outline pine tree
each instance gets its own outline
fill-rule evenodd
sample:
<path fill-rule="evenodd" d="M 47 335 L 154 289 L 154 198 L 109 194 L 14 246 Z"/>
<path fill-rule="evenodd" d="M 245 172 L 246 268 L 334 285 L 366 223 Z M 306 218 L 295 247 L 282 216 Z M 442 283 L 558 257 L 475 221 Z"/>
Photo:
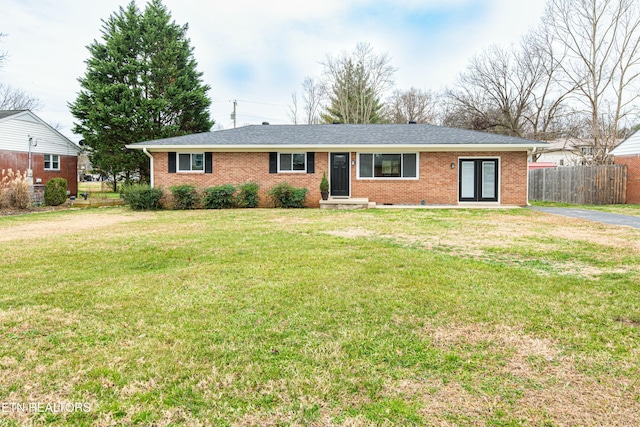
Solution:
<path fill-rule="evenodd" d="M 211 102 L 206 93 L 211 88 L 201 82 L 202 73 L 197 71 L 197 66 L 189 40 L 186 36 L 188 25 L 180 26 L 171 21 L 171 16 L 160 0 L 152 0 L 141 13 L 133 1 L 103 22 L 101 42 L 95 41 L 88 46 L 89 54 L 85 76 L 79 79 L 82 88 L 70 109 L 76 120 L 74 132 L 82 135 L 93 166 L 114 180 L 114 189 L 118 178 L 123 175 L 129 179 L 136 171 L 144 182 L 149 176 L 149 162 L 145 155 L 137 150 L 128 150 L 124 145 L 136 142 L 208 131 L 214 123 L 209 117 L 208 108 Z"/>

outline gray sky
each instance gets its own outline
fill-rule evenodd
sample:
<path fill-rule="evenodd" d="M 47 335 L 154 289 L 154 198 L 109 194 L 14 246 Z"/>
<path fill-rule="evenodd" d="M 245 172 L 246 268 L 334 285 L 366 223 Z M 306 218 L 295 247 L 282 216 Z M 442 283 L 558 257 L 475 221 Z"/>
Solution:
<path fill-rule="evenodd" d="M 259 0 L 163 0 L 177 24 L 190 24 L 188 33 L 204 82 L 212 87 L 209 95 L 212 99 L 211 114 L 219 127 L 231 128 L 232 100 L 238 100 L 238 125 L 268 121 L 273 124 L 290 123 L 287 106 L 294 90 L 299 90 L 305 76 L 320 76 L 321 62 L 327 54 L 336 55 L 343 50 L 350 50 L 359 42 L 369 42 L 376 52 L 388 52 L 396 69 L 395 88 L 406 89 L 413 87 L 437 90 L 454 82 L 456 77 L 466 66 L 471 56 L 492 44 L 508 45 L 519 42 L 520 37 L 538 23 L 545 6 L 545 0 L 328 0 L 321 1 Z M 77 78 L 84 75 L 89 43 L 101 37 L 101 21 L 128 3 L 124 0 L 3 0 L 0 22 L 0 32 L 7 34 L 0 44 L 0 49 L 10 55 L 0 72 L 0 82 L 21 88 L 42 100 L 44 107 L 35 113 L 48 122 L 61 125 L 61 132 L 75 142 L 81 138 L 72 133 L 73 119 L 66 105 L 75 99 L 79 88 Z M 147 2 L 138 0 L 141 10 Z"/>

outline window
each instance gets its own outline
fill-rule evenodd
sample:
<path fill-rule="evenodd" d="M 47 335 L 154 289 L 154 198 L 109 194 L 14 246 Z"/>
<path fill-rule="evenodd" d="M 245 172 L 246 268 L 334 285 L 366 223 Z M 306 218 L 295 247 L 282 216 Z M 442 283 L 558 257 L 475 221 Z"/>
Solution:
<path fill-rule="evenodd" d="M 59 155 L 48 154 L 44 154 L 44 169 L 47 170 L 60 170 L 60 168 Z"/>
<path fill-rule="evenodd" d="M 585 156 L 592 156 L 593 154 L 593 147 L 581 147 L 582 154 Z"/>
<path fill-rule="evenodd" d="M 418 157 L 417 153 L 401 153 L 389 154 L 367 153 L 359 153 L 359 178 L 383 178 L 387 179 L 398 178 L 405 178 L 410 179 L 418 177 L 417 173 L 418 169 Z"/>
<path fill-rule="evenodd" d="M 178 171 L 183 172 L 204 172 L 204 153 L 178 153 Z"/>
<path fill-rule="evenodd" d="M 306 168 L 307 158 L 306 160 L 307 153 L 278 153 L 278 172 L 305 172 Z"/>

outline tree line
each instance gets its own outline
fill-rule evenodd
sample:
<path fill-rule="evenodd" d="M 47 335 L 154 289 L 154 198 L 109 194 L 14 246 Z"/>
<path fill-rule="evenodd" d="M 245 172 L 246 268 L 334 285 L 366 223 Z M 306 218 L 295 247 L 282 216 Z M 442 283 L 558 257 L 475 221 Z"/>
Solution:
<path fill-rule="evenodd" d="M 404 89 L 392 88 L 395 70 L 387 53 L 377 53 L 368 43 L 360 43 L 351 51 L 336 56 L 326 55 L 321 76 L 305 78 L 301 88 L 302 107 L 298 107 L 298 93 L 294 92 L 289 110 L 293 123 L 405 123 L 413 121 L 489 132 L 538 140 L 577 139 L 585 141 L 592 149 L 584 163 L 603 164 L 611 161 L 609 153 L 620 140 L 629 135 L 633 123 L 638 121 L 638 103 L 640 76 L 640 3 L 634 0 L 549 0 L 539 24 L 528 32 L 517 44 L 509 46 L 493 45 L 474 55 L 451 87 L 436 91 L 414 88 Z"/>
<path fill-rule="evenodd" d="M 304 78 L 300 92 L 293 93 L 289 111 L 293 123 L 428 123 L 541 140 L 577 138 L 588 142 L 592 148 L 588 163 L 600 164 L 610 162 L 609 152 L 620 139 L 628 135 L 637 118 L 640 75 L 640 2 L 633 0 L 548 0 L 543 17 L 518 43 L 510 46 L 491 46 L 473 56 L 454 84 L 442 90 L 412 88 L 402 89 L 394 86 L 395 68 L 389 55 L 375 51 L 368 43 L 358 43 L 353 50 L 324 56 L 322 75 Z M 209 131 L 214 123 L 209 114 L 209 86 L 203 82 L 187 34 L 188 26 L 176 24 L 161 0 L 151 0 L 142 11 L 132 2 L 103 21 L 101 39 L 90 43 L 85 74 L 78 79 L 81 89 L 69 107 L 76 120 L 73 131 L 81 136 L 94 168 L 113 180 L 139 178 L 144 181 L 149 179 L 149 161 L 142 152 L 126 149 L 125 145 L 135 142 Z M 36 108 L 40 101 L 17 89 L 0 84 L 0 108 Z M 0 51 L 0 67 L 7 55 Z"/>

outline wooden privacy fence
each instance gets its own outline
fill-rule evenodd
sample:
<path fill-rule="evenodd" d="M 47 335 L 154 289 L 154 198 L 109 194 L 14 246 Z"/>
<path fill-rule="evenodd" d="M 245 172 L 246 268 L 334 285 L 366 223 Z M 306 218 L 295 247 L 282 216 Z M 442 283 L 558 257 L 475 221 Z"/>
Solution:
<path fill-rule="evenodd" d="M 624 204 L 626 201 L 627 165 L 600 165 L 598 166 L 583 166 L 548 168 L 529 170 L 529 199 L 533 201 L 546 201 L 579 204 Z"/>

